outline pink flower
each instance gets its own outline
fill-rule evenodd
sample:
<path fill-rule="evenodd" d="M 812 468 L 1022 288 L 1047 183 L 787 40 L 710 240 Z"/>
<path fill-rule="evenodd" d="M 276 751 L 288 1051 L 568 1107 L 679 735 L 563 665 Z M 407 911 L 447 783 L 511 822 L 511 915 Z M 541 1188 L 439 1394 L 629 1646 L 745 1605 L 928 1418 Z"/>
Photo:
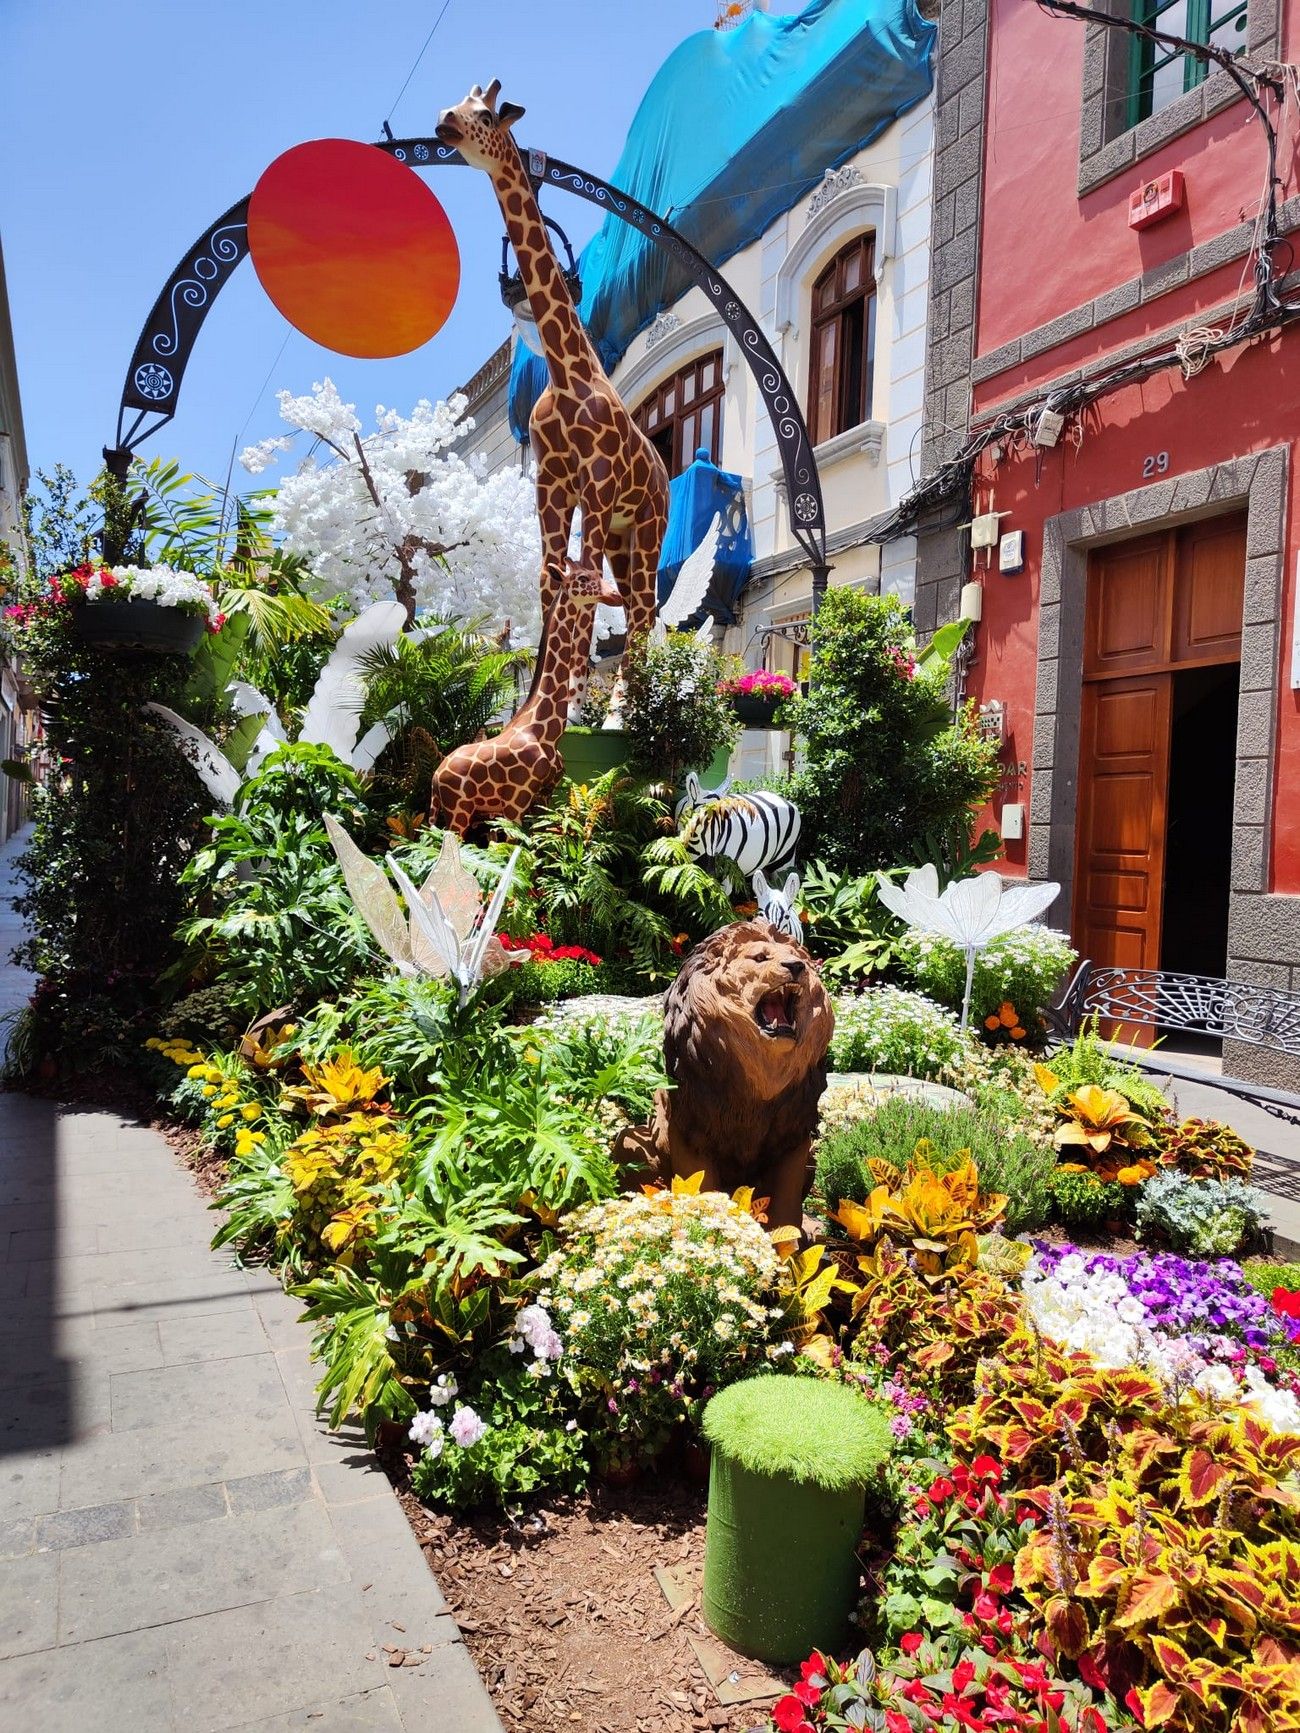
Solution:
<path fill-rule="evenodd" d="M 455 1443 L 463 1448 L 470 1448 L 479 1442 L 487 1430 L 487 1426 L 471 1407 L 465 1406 L 458 1407 L 448 1428 L 449 1433 Z"/>

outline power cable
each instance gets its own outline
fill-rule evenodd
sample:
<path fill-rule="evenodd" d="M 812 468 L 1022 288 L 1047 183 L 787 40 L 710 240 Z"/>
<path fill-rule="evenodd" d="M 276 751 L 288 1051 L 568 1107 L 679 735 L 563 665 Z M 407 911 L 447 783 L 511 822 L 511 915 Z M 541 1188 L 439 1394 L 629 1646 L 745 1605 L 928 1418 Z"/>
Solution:
<path fill-rule="evenodd" d="M 396 97 L 390 105 L 383 125 L 387 127 L 420 65 L 435 34 L 450 6 L 452 0 L 443 0 L 443 4 Z"/>

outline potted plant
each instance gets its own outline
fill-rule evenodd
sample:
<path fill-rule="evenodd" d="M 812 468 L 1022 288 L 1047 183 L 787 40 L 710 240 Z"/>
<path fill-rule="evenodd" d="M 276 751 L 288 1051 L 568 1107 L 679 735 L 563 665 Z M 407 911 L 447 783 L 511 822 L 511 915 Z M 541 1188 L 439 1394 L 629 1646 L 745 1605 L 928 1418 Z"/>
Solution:
<path fill-rule="evenodd" d="M 726 775 L 726 766 L 740 730 L 730 699 L 721 688 L 734 678 L 735 663 L 687 633 L 670 633 L 664 643 L 642 639 L 624 654 L 626 689 L 623 706 L 627 761 L 634 772 L 678 786 L 688 769 L 707 775 Z"/>
<path fill-rule="evenodd" d="M 780 705 L 796 693 L 796 682 L 787 675 L 758 669 L 722 683 L 719 689 L 727 696 L 738 719 L 746 728 L 772 728 L 775 724 L 775 714 Z"/>
<path fill-rule="evenodd" d="M 94 566 L 86 563 L 51 581 L 53 598 L 73 608 L 73 623 L 84 641 L 106 648 L 141 650 L 161 654 L 191 655 L 205 630 L 217 632 L 225 620 L 214 599 L 211 587 L 193 574 L 168 567 Z"/>

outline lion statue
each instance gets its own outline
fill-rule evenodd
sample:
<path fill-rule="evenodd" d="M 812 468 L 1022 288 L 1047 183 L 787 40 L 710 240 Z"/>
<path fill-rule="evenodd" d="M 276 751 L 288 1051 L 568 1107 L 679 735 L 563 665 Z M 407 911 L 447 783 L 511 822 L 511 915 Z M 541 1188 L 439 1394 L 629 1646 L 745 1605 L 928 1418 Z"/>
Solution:
<path fill-rule="evenodd" d="M 826 1078 L 826 1056 L 834 1025 L 832 1005 L 806 949 L 765 921 L 753 919 L 721 928 L 693 951 L 665 996 L 665 1062 L 675 1088 L 658 1091 L 652 1124 L 624 1131 L 616 1153 L 630 1165 L 640 1161 L 663 1183 L 703 1171 L 705 1188 L 731 1192 L 745 1184 L 769 1199 L 768 1226 L 799 1226 L 808 1183 L 809 1153 Z"/>

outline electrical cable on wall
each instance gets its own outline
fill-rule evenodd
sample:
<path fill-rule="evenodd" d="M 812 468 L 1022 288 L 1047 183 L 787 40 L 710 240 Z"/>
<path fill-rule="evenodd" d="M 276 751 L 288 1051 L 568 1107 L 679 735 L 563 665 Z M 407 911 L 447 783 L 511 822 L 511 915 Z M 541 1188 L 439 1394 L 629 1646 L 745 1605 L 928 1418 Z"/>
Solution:
<path fill-rule="evenodd" d="M 1063 415 L 1068 436 L 1078 443 L 1082 437 L 1081 413 L 1100 399 L 1176 366 L 1188 381 L 1201 372 L 1216 355 L 1293 322 L 1300 314 L 1300 302 L 1282 300 L 1276 254 L 1279 248 L 1292 251 L 1280 228 L 1278 195 L 1282 185 L 1277 169 L 1278 127 L 1266 108 L 1266 99 L 1275 100 L 1281 115 L 1289 98 L 1300 114 L 1300 68 L 1272 61 L 1255 65 L 1216 45 L 1196 42 L 1141 24 L 1129 17 L 1104 13 L 1071 0 L 1036 0 L 1041 10 L 1051 15 L 1105 25 L 1222 68 L 1247 99 L 1265 131 L 1268 151 L 1265 182 L 1232 313 L 1225 326 L 1191 325 L 1165 347 L 1082 380 L 1052 388 L 1045 395 L 1002 414 L 968 438 L 956 454 L 919 482 L 879 526 L 873 539 L 882 544 L 916 532 L 923 514 L 941 514 L 926 529 L 950 527 L 968 511 L 975 465 L 982 454 L 996 443 L 1006 452 L 1043 449 L 1034 435 L 1045 415 Z M 1254 296 L 1245 317 L 1237 317 L 1246 275 L 1254 267 Z"/>

